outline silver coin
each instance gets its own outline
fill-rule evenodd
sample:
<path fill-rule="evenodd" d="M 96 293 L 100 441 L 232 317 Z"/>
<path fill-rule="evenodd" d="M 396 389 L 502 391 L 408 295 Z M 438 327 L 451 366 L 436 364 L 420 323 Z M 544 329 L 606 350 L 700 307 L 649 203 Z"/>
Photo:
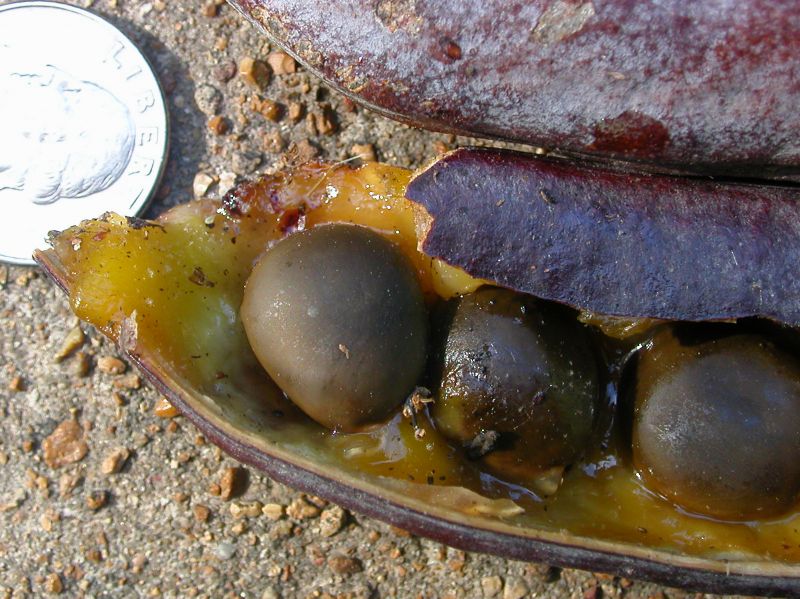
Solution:
<path fill-rule="evenodd" d="M 128 38 L 106 20 L 81 9 L 49 1 L 30 1 L 0 6 L 0 210 L 0 260 L 20 264 L 32 264 L 33 249 L 46 247 L 47 232 L 65 228 L 108 211 L 134 217 L 143 210 L 158 184 L 166 159 L 168 137 L 167 114 L 160 86 L 147 60 Z"/>

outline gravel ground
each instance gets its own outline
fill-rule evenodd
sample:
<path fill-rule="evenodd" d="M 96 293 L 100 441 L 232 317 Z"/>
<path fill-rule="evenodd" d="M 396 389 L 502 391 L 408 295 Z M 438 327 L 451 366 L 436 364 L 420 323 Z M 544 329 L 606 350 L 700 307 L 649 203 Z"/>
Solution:
<path fill-rule="evenodd" d="M 155 412 L 160 396 L 116 356 L 114 345 L 73 317 L 62 294 L 34 268 L 0 267 L 0 598 L 59 593 L 70 596 L 275 597 L 499 597 L 510 599 L 538 596 L 601 597 L 684 597 L 683 592 L 610 576 L 512 561 L 454 550 L 296 492 L 236 463 L 210 444 L 183 418 L 162 418 Z M 266 60 L 275 49 L 231 8 L 219 2 L 182 1 L 90 0 L 84 3 L 113 22 L 137 43 L 156 68 L 167 96 L 172 130 L 171 154 L 162 186 L 149 209 L 150 217 L 197 194 L 217 198 L 237 179 L 272 169 L 284 153 L 339 161 L 371 150 L 379 160 L 410 167 L 468 140 L 414 130 L 358 109 L 302 71 L 272 75 L 259 92 L 237 72 L 241 59 Z"/>

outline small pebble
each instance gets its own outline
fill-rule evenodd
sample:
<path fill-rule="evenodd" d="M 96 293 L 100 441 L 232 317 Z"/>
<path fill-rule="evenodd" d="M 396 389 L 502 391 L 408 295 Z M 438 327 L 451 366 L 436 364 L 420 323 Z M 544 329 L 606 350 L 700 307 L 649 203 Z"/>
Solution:
<path fill-rule="evenodd" d="M 105 373 L 114 375 L 123 374 L 127 368 L 125 362 L 118 358 L 111 356 L 100 356 L 97 361 L 97 366 L 100 371 Z"/>
<path fill-rule="evenodd" d="M 109 496 L 107 491 L 101 490 L 99 491 L 94 491 L 86 496 L 86 504 L 87 508 L 93 511 L 97 511 L 106 505 L 108 501 Z"/>
<path fill-rule="evenodd" d="M 413 536 L 410 532 L 404 529 L 394 526 L 390 526 L 390 528 L 394 534 L 395 534 L 400 537 L 409 538 Z"/>
<path fill-rule="evenodd" d="M 43 440 L 42 446 L 45 463 L 52 468 L 57 468 L 80 461 L 88 454 L 88 446 L 83 438 L 84 432 L 77 420 L 71 418 L 60 423 L 50 435 Z"/>
<path fill-rule="evenodd" d="M 198 172 L 194 178 L 192 187 L 193 189 L 193 194 L 195 198 L 203 198 L 215 181 L 213 177 L 206 173 L 202 172 Z"/>
<path fill-rule="evenodd" d="M 237 177 L 235 173 L 231 172 L 222 172 L 219 178 L 218 189 L 220 196 L 225 195 L 236 183 Z"/>
<path fill-rule="evenodd" d="M 222 62 L 214 68 L 213 75 L 216 80 L 222 83 L 226 82 L 234 78 L 237 72 L 237 66 L 235 62 L 231 60 L 227 60 Z"/>
<path fill-rule="evenodd" d="M 331 506 L 323 511 L 320 516 L 320 534 L 324 537 L 330 537 L 336 534 L 343 526 L 346 519 L 346 512 L 339 506 Z"/>
<path fill-rule="evenodd" d="M 351 155 L 355 157 L 359 157 L 363 162 L 376 162 L 376 156 L 374 146 L 371 144 L 356 144 L 351 147 Z"/>
<path fill-rule="evenodd" d="M 215 135 L 219 136 L 228 133 L 230 127 L 227 120 L 219 114 L 210 118 L 208 122 L 208 127 L 210 132 Z"/>
<path fill-rule="evenodd" d="M 115 449 L 103 459 L 101 466 L 101 470 L 103 474 L 108 475 L 117 473 L 121 471 L 130 456 L 130 452 L 127 448 L 121 447 Z"/>
<path fill-rule="evenodd" d="M 52 532 L 55 523 L 59 522 L 61 520 L 61 516 L 59 513 L 52 510 L 48 510 L 48 511 L 41 515 L 39 520 L 41 528 L 46 532 Z"/>
<path fill-rule="evenodd" d="M 355 574 L 362 571 L 363 567 L 361 563 L 358 559 L 353 558 L 339 554 L 328 557 L 327 564 L 330 570 L 336 574 L 343 575 Z"/>
<path fill-rule="evenodd" d="M 267 62 L 272 69 L 273 73 L 277 75 L 292 74 L 296 72 L 297 66 L 295 60 L 288 54 L 281 51 L 270 53 L 267 58 Z"/>
<path fill-rule="evenodd" d="M 57 573 L 50 573 L 46 578 L 43 586 L 45 591 L 50 594 L 58 594 L 62 593 L 64 588 L 62 581 L 60 577 Z"/>
<path fill-rule="evenodd" d="M 219 486 L 220 490 L 219 494 L 222 499 L 227 501 L 234 497 L 239 495 L 243 492 L 246 481 L 246 472 L 243 468 L 233 467 L 229 467 L 224 470 L 220 478 Z"/>
<path fill-rule="evenodd" d="M 79 326 L 77 326 L 72 328 L 64 339 L 60 348 L 54 357 L 54 362 L 61 362 L 82 346 L 85 340 L 85 334 Z"/>
<path fill-rule="evenodd" d="M 132 570 L 135 573 L 141 573 L 143 570 L 147 562 L 146 556 L 138 552 L 133 558 L 131 562 Z"/>
<path fill-rule="evenodd" d="M 333 134 L 336 130 L 336 126 L 335 117 L 330 108 L 324 108 L 321 113 L 315 113 L 314 116 L 316 130 L 321 134 L 327 136 Z"/>
<path fill-rule="evenodd" d="M 294 526 L 290 520 L 282 520 L 274 523 L 269 529 L 269 536 L 273 539 L 281 539 L 289 537 L 292 533 Z"/>
<path fill-rule="evenodd" d="M 236 546 L 232 543 L 222 542 L 215 547 L 214 552 L 217 557 L 222 560 L 228 560 L 235 554 L 236 550 Z"/>
<path fill-rule="evenodd" d="M 320 509 L 316 506 L 308 502 L 303 496 L 297 498 L 287 507 L 286 512 L 289 517 L 296 520 L 300 520 L 317 517 L 320 513 Z"/>
<path fill-rule="evenodd" d="M 546 564 L 538 563 L 529 563 L 525 565 L 525 573 L 532 578 L 544 582 L 552 582 L 556 580 L 560 577 L 560 569 L 551 566 Z"/>
<path fill-rule="evenodd" d="M 16 510 L 26 500 L 28 496 L 25 490 L 21 488 L 18 488 L 10 500 L 0 503 L 0 513 L 8 512 Z"/>
<path fill-rule="evenodd" d="M 121 377 L 114 380 L 114 386 L 118 388 L 122 388 L 136 390 L 141 387 L 141 378 L 134 373 L 130 373 L 126 375 Z"/>
<path fill-rule="evenodd" d="M 511 576 L 507 578 L 503 591 L 503 599 L 522 599 L 529 593 L 529 588 L 523 579 L 515 576 Z"/>
<path fill-rule="evenodd" d="M 200 84 L 196 89 L 194 96 L 195 101 L 200 111 L 209 116 L 213 116 L 219 112 L 222 104 L 223 97 L 219 90 L 208 84 Z"/>
<path fill-rule="evenodd" d="M 206 505 L 198 504 L 193 507 L 193 514 L 196 521 L 201 522 L 207 522 L 210 516 L 211 511 Z"/>
<path fill-rule="evenodd" d="M 17 276 L 15 280 L 16 284 L 22 287 L 27 287 L 31 280 L 35 279 L 38 275 L 34 271 L 26 270 Z"/>
<path fill-rule="evenodd" d="M 311 161 L 319 155 L 319 151 L 308 139 L 303 139 L 295 143 L 291 144 L 286 153 L 285 158 L 289 164 L 300 164 Z"/>
<path fill-rule="evenodd" d="M 312 137 L 316 136 L 319 132 L 317 128 L 317 122 L 314 113 L 307 113 L 305 120 L 305 126 L 307 134 Z"/>
<path fill-rule="evenodd" d="M 246 503 L 231 503 L 229 510 L 234 519 L 250 518 L 255 517 L 262 513 L 262 504 L 257 501 Z"/>
<path fill-rule="evenodd" d="M 16 392 L 25 391 L 25 386 L 22 377 L 16 374 L 10 381 L 8 386 L 9 390 Z"/>
<path fill-rule="evenodd" d="M 83 475 L 79 472 L 68 472 L 61 475 L 58 483 L 59 493 L 60 497 L 65 498 L 71 496 L 74 489 L 83 482 Z"/>
<path fill-rule="evenodd" d="M 583 599 L 600 599 L 602 596 L 602 590 L 598 585 L 593 585 L 586 589 L 583 594 Z"/>
<path fill-rule="evenodd" d="M 263 62 L 248 56 L 243 58 L 239 61 L 238 68 L 239 75 L 245 83 L 259 90 L 267 86 L 270 79 L 270 74 L 269 67 Z"/>
<path fill-rule="evenodd" d="M 262 508 L 262 514 L 270 520 L 275 521 L 279 520 L 283 517 L 284 513 L 284 509 L 282 505 L 275 503 L 267 503 Z"/>
<path fill-rule="evenodd" d="M 298 122 L 302 119 L 304 112 L 304 105 L 299 102 L 292 102 L 288 104 L 287 114 L 288 118 L 293 122 Z"/>
<path fill-rule="evenodd" d="M 483 596 L 488 598 L 497 596 L 503 589 L 503 580 L 498 576 L 489 576 L 481 579 L 480 583 L 482 588 Z"/>
<path fill-rule="evenodd" d="M 286 143 L 279 131 L 274 130 L 264 133 L 264 149 L 271 154 L 278 154 L 284 150 L 286 146 Z"/>
<path fill-rule="evenodd" d="M 282 115 L 282 110 L 280 104 L 272 100 L 266 99 L 261 101 L 259 107 L 259 111 L 264 117 L 273 122 L 279 121 Z"/>
<path fill-rule="evenodd" d="M 84 377 L 88 376 L 91 370 L 91 358 L 86 352 L 76 352 L 70 369 L 76 377 Z"/>
<path fill-rule="evenodd" d="M 281 597 L 277 590 L 273 586 L 268 586 L 263 590 L 261 594 L 260 599 L 281 599 Z"/>

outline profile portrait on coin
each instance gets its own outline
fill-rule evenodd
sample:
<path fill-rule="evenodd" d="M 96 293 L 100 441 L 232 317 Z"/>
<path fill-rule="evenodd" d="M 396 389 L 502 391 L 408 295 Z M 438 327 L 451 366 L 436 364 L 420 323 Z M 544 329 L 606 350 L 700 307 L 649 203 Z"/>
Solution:
<path fill-rule="evenodd" d="M 20 191 L 35 204 L 49 204 L 63 198 L 82 198 L 106 189 L 120 177 L 130 161 L 134 149 L 136 128 L 131 114 L 127 107 L 110 92 L 96 83 L 79 79 L 50 63 L 21 63 L 19 57 L 4 56 L 4 49 L 0 44 L 0 130 L 3 134 L 0 144 L 0 190 L 9 189 Z"/>

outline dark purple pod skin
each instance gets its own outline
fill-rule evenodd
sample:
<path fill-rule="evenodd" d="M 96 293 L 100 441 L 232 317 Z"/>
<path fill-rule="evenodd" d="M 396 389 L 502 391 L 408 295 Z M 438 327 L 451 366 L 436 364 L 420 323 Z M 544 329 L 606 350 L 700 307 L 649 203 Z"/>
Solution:
<path fill-rule="evenodd" d="M 574 0 L 465 0 L 454 2 L 427 0 L 229 0 L 240 11 L 312 71 L 355 100 L 386 115 L 422 128 L 517 141 L 570 153 L 639 163 L 642 167 L 765 178 L 800 176 L 800 14 L 793 0 L 704 1 Z"/>
<path fill-rule="evenodd" d="M 794 326 L 800 325 L 800 188 L 721 183 L 705 179 L 617 172 L 511 152 L 493 150 L 459 149 L 418 173 L 407 187 L 406 196 L 426 209 L 431 222 L 423 246 L 425 253 L 460 267 L 475 277 L 488 279 L 506 287 L 601 314 L 694 321 L 760 316 Z"/>

